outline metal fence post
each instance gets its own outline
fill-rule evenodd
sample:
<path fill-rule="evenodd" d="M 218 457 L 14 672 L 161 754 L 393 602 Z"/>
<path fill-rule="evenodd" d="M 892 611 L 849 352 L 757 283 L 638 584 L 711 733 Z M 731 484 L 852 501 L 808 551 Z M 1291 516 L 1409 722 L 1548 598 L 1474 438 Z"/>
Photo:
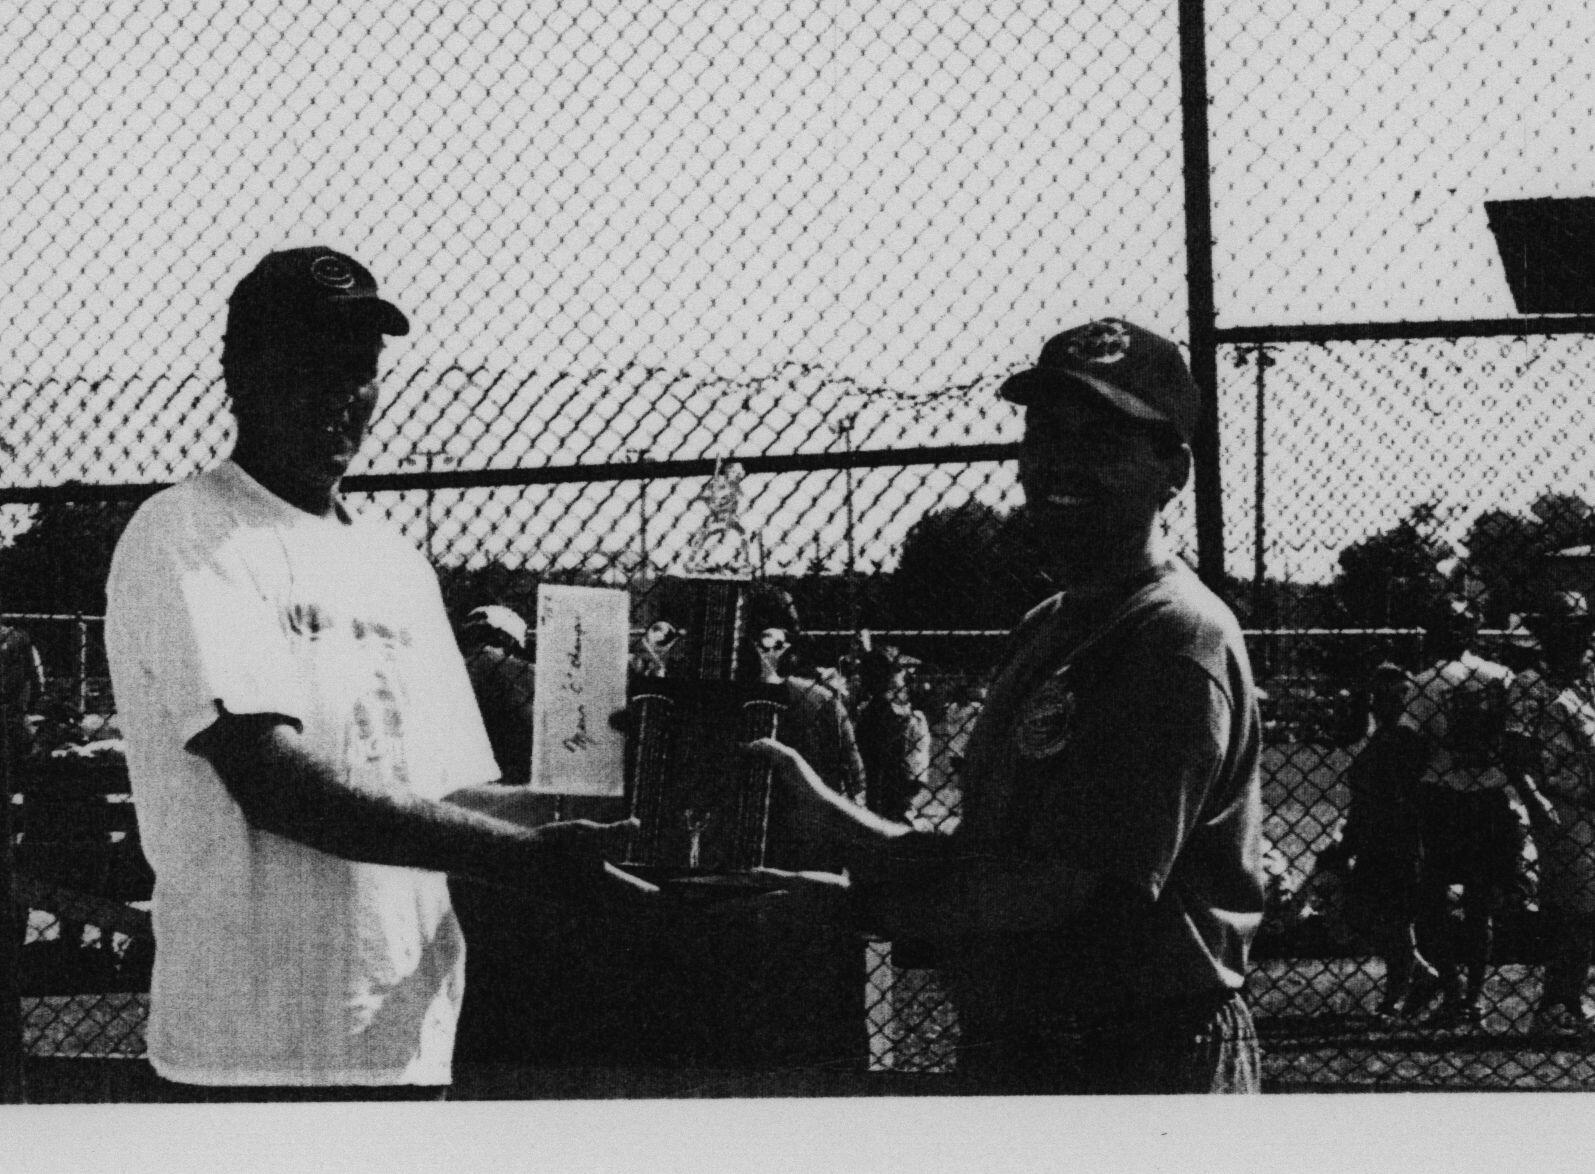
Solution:
<path fill-rule="evenodd" d="M 18 904 L 15 880 L 12 751 L 6 698 L 0 689 L 0 1103 L 17 1104 L 24 1100 L 20 967 L 22 958 L 21 950 L 25 925 L 24 916 Z"/>
<path fill-rule="evenodd" d="M 1216 325 L 1212 241 L 1207 74 L 1205 43 L 1205 6 L 1202 0 L 1179 0 L 1179 25 L 1183 159 L 1185 201 L 1188 315 L 1192 375 L 1204 396 L 1193 444 L 1197 549 L 1201 577 L 1214 589 L 1222 587 L 1225 571 L 1217 396 Z"/>
<path fill-rule="evenodd" d="M 1256 627 L 1272 626 L 1276 618 L 1265 614 L 1268 604 L 1266 595 L 1267 558 L 1266 485 L 1266 437 L 1265 433 L 1267 386 L 1266 370 L 1275 363 L 1266 346 L 1259 344 L 1255 349 L 1254 356 L 1256 364 L 1255 386 L 1254 517 L 1253 617 Z"/>

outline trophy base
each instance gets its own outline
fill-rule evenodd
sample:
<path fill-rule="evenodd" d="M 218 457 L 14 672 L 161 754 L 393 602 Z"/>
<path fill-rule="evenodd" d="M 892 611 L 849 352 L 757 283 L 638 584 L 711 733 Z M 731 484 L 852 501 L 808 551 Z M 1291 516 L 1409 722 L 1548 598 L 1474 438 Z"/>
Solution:
<path fill-rule="evenodd" d="M 717 871 L 697 870 L 681 867 L 634 864 L 622 864 L 618 866 L 636 876 L 667 891 L 683 896 L 696 895 L 709 898 L 717 894 L 729 896 L 775 890 L 784 887 L 783 879 L 745 871 Z"/>

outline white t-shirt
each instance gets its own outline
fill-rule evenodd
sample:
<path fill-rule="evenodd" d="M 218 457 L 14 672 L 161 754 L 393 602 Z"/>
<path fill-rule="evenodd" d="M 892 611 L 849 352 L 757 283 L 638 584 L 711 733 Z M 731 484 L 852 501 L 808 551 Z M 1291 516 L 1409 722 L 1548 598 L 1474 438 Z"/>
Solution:
<path fill-rule="evenodd" d="M 117 547 L 108 584 L 107 645 L 143 847 L 157 876 L 152 905 L 156 947 L 148 1041 L 150 1059 L 160 1075 L 189 1084 L 447 1084 L 464 977 L 464 945 L 442 872 L 350 862 L 250 826 L 209 763 L 184 747 L 219 714 L 281 714 L 298 722 L 310 746 L 366 785 L 438 799 L 459 787 L 493 780 L 498 774 L 432 570 L 416 550 L 386 528 L 348 517 L 320 518 L 290 506 L 230 461 L 157 495 L 138 510 Z"/>

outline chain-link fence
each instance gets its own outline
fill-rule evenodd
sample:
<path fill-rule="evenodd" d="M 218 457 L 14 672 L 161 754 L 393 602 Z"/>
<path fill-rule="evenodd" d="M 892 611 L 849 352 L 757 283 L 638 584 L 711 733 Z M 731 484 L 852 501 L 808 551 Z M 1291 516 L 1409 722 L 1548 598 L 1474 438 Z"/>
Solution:
<path fill-rule="evenodd" d="M 1467 600 L 1484 630 L 1466 655 L 1517 672 L 1525 690 L 1544 672 L 1545 648 L 1533 623 L 1550 591 L 1588 589 L 1588 393 L 1581 379 L 1587 336 L 1438 335 L 1357 339 L 1358 327 L 1324 328 L 1320 341 L 1286 340 L 1233 347 L 1226 445 L 1252 444 L 1257 462 L 1250 485 L 1230 486 L 1230 501 L 1247 501 L 1252 524 L 1251 566 L 1234 566 L 1236 602 L 1252 623 L 1276 630 L 1253 646 L 1271 739 L 1263 772 L 1275 893 L 1251 983 L 1280 1080 L 1308 1079 L 1351 1086 L 1465 1084 L 1478 1087 L 1584 1086 L 1588 1055 L 1575 1027 L 1580 997 L 1545 990 L 1546 977 L 1582 937 L 1566 861 L 1584 820 L 1577 806 L 1544 820 L 1534 787 L 1510 786 L 1500 748 L 1481 756 L 1498 765 L 1486 772 L 1417 765 L 1402 781 L 1369 709 L 1380 664 L 1403 670 L 1409 712 L 1386 720 L 1420 731 L 1437 758 L 1447 758 L 1444 713 L 1451 684 L 1484 685 L 1492 673 L 1424 641 L 1438 599 Z M 1432 964 L 1441 977 L 1403 998 L 1404 979 Z M 1453 718 L 1458 729 L 1483 728 L 1482 718 Z"/>
<path fill-rule="evenodd" d="M 1548 586 L 1581 587 L 1592 568 L 1583 325 L 1545 320 L 1515 331 L 1484 200 L 1581 193 L 1572 135 L 1589 109 L 1577 4 L 1519 6 L 1487 0 L 1416 13 L 1368 3 L 1312 12 L 1293 4 L 1049 3 L 582 5 L 536 14 L 466 4 L 113 6 L 92 12 L 25 0 L 0 21 L 7 255 L 0 431 L 0 602 L 45 661 L 30 764 L 15 773 L 17 896 L 29 909 L 17 971 L 32 1054 L 138 1054 L 149 961 L 148 884 L 118 767 L 98 627 L 108 552 L 136 499 L 225 455 L 231 429 L 217 364 L 226 292 L 265 250 L 319 241 L 358 255 L 416 326 L 384 356 L 384 406 L 348 486 L 356 506 L 389 517 L 437 566 L 453 620 L 490 603 L 531 618 L 541 582 L 625 587 L 640 644 L 704 511 L 699 498 L 719 459 L 737 459 L 758 576 L 791 595 L 809 672 L 860 716 L 854 673 L 864 633 L 919 660 L 903 749 L 919 779 L 904 815 L 933 828 L 957 821 L 960 742 L 1004 630 L 1047 590 L 1027 569 L 1011 455 L 1020 420 L 994 392 L 1059 327 L 1111 312 L 1191 343 L 1194 369 L 1217 359 L 1218 436 L 1167 523 L 1172 544 L 1217 579 L 1247 628 L 1266 716 L 1265 799 L 1275 893 L 1250 984 L 1274 1085 L 1580 1087 L 1589 1079 L 1583 1040 L 1535 1021 L 1549 941 L 1543 859 L 1565 841 L 1513 790 L 1516 881 L 1491 888 L 1496 930 L 1478 1014 L 1377 1017 L 1390 972 L 1357 915 L 1358 857 L 1345 843 L 1374 667 L 1389 660 L 1416 674 L 1432 663 L 1415 630 L 1443 592 L 1474 600 L 1486 632 L 1480 654 L 1521 671 L 1541 655 L 1524 621 Z M 958 1027 L 932 954 L 903 943 L 871 943 L 858 1003 L 870 1070 L 946 1072 Z M 1466 921 L 1468 885 L 1453 879 L 1420 933 Z M 1189 136 L 1206 120 L 1210 174 L 1193 176 Z"/>

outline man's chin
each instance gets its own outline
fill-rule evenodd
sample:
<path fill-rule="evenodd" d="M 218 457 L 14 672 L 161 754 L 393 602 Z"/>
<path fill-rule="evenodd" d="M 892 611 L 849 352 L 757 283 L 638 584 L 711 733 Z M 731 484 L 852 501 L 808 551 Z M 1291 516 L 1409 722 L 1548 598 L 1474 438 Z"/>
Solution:
<path fill-rule="evenodd" d="M 1095 545 L 1113 541 L 1123 531 L 1104 519 L 1100 513 L 1082 510 L 1061 510 L 1048 508 L 1031 510 L 1026 536 L 1040 552 L 1060 546 Z"/>
<path fill-rule="evenodd" d="M 335 482 L 347 473 L 356 456 L 356 450 L 337 450 L 326 455 L 324 459 L 318 462 L 317 475 Z"/>
<path fill-rule="evenodd" d="M 300 491 L 314 495 L 329 494 L 335 491 L 346 472 L 350 462 L 329 460 L 296 471 L 293 481 Z"/>
<path fill-rule="evenodd" d="M 1038 565 L 1049 568 L 1052 575 L 1070 579 L 1090 575 L 1107 565 L 1117 564 L 1130 550 L 1144 543 L 1144 535 L 1132 527 L 1104 525 L 1098 520 L 1082 520 L 1072 524 L 1060 523 L 1036 530 L 1031 537 Z"/>

